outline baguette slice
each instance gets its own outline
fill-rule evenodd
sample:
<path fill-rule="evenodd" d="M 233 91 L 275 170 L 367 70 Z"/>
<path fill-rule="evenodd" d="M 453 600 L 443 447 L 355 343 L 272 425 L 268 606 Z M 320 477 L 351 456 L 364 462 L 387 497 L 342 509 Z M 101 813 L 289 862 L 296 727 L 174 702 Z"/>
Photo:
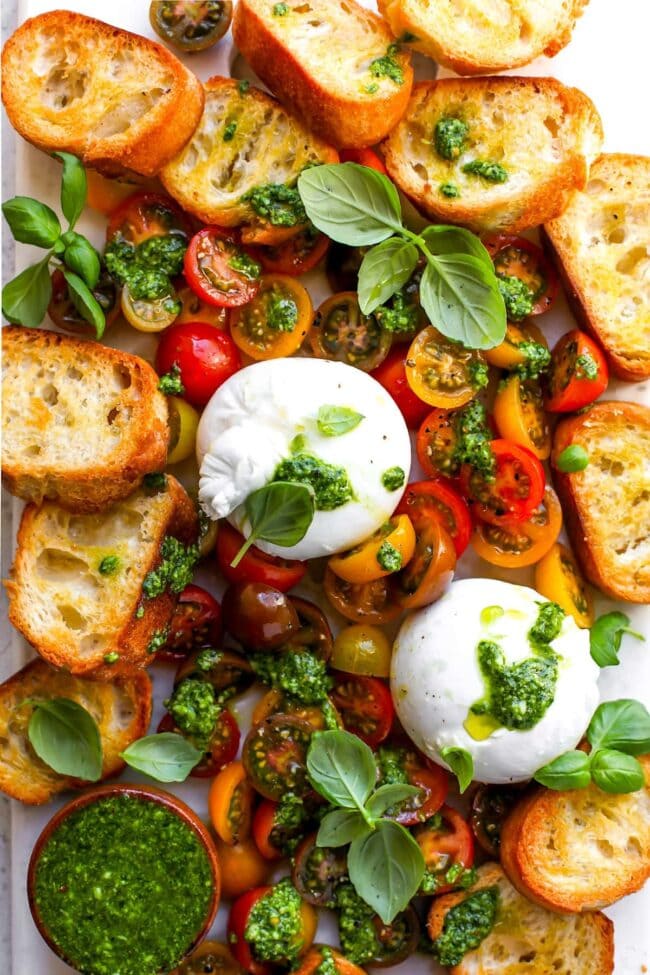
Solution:
<path fill-rule="evenodd" d="M 141 489 L 101 514 L 73 515 L 51 501 L 25 507 L 18 533 L 18 545 L 10 581 L 6 585 L 10 599 L 9 619 L 38 652 L 54 666 L 65 668 L 71 673 L 105 681 L 147 665 L 151 658 L 147 648 L 153 636 L 168 624 L 178 598 L 168 590 L 153 598 L 143 598 L 142 587 L 146 575 L 161 563 L 161 542 L 170 535 L 187 545 L 197 540 L 197 517 L 193 503 L 179 483 L 171 475 L 166 477 L 166 488 L 154 493 Z M 119 559 L 115 571 L 103 574 L 98 567 L 108 555 Z M 107 653 L 120 655 L 112 665 L 105 661 Z M 138 617 L 139 606 L 144 612 Z"/>
<path fill-rule="evenodd" d="M 390 25 L 396 37 L 413 36 L 404 43 L 462 75 L 486 74 L 523 66 L 541 55 L 554 56 L 569 43 L 575 23 L 589 0 L 504 0 L 488 3 L 483 0 L 378 0 L 379 9 Z"/>
<path fill-rule="evenodd" d="M 71 511 L 97 511 L 130 494 L 146 474 L 165 466 L 169 438 L 166 397 L 157 390 L 158 378 L 153 369 L 142 359 L 102 345 L 43 330 L 9 326 L 2 330 L 3 357 L 2 424 L 3 447 L 2 474 L 6 487 L 21 498 L 38 503 L 45 498 L 54 499 Z"/>
<path fill-rule="evenodd" d="M 109 684 L 84 680 L 54 669 L 41 659 L 29 663 L 0 686 L 0 791 L 26 804 L 35 805 L 47 802 L 54 796 L 68 789 L 85 787 L 88 783 L 55 772 L 38 757 L 30 744 L 27 731 L 32 709 L 23 703 L 27 700 L 44 700 L 61 697 L 73 700 L 88 710 L 98 724 L 103 748 L 102 780 L 119 773 L 125 765 L 119 755 L 134 741 L 146 733 L 151 718 L 152 698 L 151 682 L 145 672 Z"/>
<path fill-rule="evenodd" d="M 206 96 L 205 107 L 199 127 L 183 152 L 162 170 L 161 178 L 166 189 L 183 207 L 205 223 L 229 227 L 259 223 L 260 219 L 243 196 L 256 187 L 268 184 L 294 184 L 301 171 L 308 165 L 338 161 L 337 153 L 329 145 L 311 134 L 273 98 L 253 86 L 244 91 L 234 79 L 214 77 L 205 84 Z M 225 127 L 235 125 L 232 139 L 224 141 Z"/>
<path fill-rule="evenodd" d="M 497 886 L 499 894 L 496 922 L 492 930 L 477 948 L 467 953 L 459 964 L 451 968 L 452 975 L 611 975 L 614 969 L 614 935 L 612 922 L 600 912 L 567 917 L 552 913 L 522 897 L 511 884 L 498 864 L 487 863 L 478 868 L 478 880 L 469 891 L 446 894 L 433 900 L 428 919 L 428 934 L 434 940 L 441 934 L 447 912 L 477 890 Z"/>
<path fill-rule="evenodd" d="M 650 417 L 650 408 L 639 404 L 619 401 L 599 401 L 586 413 L 562 420 L 556 429 L 551 459 L 554 483 L 561 501 L 566 526 L 575 552 L 588 579 L 612 598 L 637 603 L 650 603 Z M 557 469 L 557 457 L 570 444 L 580 444 L 589 456 L 589 465 L 582 472 L 564 473 Z"/>
<path fill-rule="evenodd" d="M 592 911 L 610 905 L 624 896 L 640 889 L 650 876 L 650 755 L 639 758 L 644 768 L 646 788 L 629 794 L 608 794 L 592 785 L 585 789 L 559 792 L 538 788 L 518 802 L 504 824 L 501 836 L 501 863 L 512 884 L 526 897 L 551 910 L 564 913 Z"/>
<path fill-rule="evenodd" d="M 608 154 L 600 157 L 592 166 L 589 181 L 582 192 L 576 193 L 563 215 L 548 223 L 544 228 L 546 239 L 561 271 L 567 293 L 576 317 L 596 338 L 606 351 L 611 370 L 620 378 L 629 381 L 640 381 L 650 377 L 650 158 L 620 154 Z"/>
<path fill-rule="evenodd" d="M 46 152 L 67 151 L 81 158 L 83 162 L 110 175 L 135 173 L 150 177 L 182 149 L 199 122 L 203 101 L 202 85 L 165 46 L 75 12 L 59 10 L 42 14 L 23 23 L 5 44 L 2 56 L 2 98 L 12 125 L 25 139 Z"/>
<path fill-rule="evenodd" d="M 415 85 L 406 114 L 382 145 L 389 174 L 407 196 L 432 220 L 464 226 L 476 232 L 493 231 L 520 232 L 562 214 L 575 190 L 585 186 L 591 161 L 599 154 L 603 134 L 600 119 L 591 101 L 579 90 L 566 87 L 553 78 L 484 77 L 465 79 L 445 79 Z M 441 157 L 435 149 L 434 134 L 438 121 L 446 117 L 461 118 L 469 127 L 466 147 L 458 159 L 449 161 Z M 463 172 L 464 165 L 476 161 L 499 162 L 507 171 L 507 181 L 500 183 L 488 182 L 480 176 Z M 456 197 L 445 196 L 440 187 L 450 183 L 460 194 Z"/>

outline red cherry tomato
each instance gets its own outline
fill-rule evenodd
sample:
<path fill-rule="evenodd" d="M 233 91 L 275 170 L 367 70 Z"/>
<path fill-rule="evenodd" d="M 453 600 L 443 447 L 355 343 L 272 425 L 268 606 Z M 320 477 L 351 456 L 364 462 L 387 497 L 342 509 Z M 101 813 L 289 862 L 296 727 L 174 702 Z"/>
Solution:
<path fill-rule="evenodd" d="M 232 904 L 228 920 L 227 929 L 228 942 L 232 952 L 238 962 L 251 975 L 270 975 L 272 968 L 271 964 L 259 962 L 254 959 L 251 949 L 245 938 L 245 933 L 250 913 L 256 904 L 266 895 L 272 892 L 272 886 L 267 885 L 260 887 L 254 888 L 241 895 Z"/>
<path fill-rule="evenodd" d="M 234 760 L 238 752 L 240 740 L 240 730 L 235 718 L 226 707 L 220 714 L 209 745 L 209 750 L 199 764 L 193 768 L 189 775 L 193 777 L 204 778 L 213 777 L 226 765 Z M 171 715 L 167 712 L 158 724 L 157 733 L 174 732 L 183 735 L 175 726 Z"/>
<path fill-rule="evenodd" d="M 316 233 L 312 230 L 305 230 L 293 236 L 288 240 L 276 246 L 261 247 L 255 251 L 255 256 L 261 263 L 265 272 L 299 276 L 316 267 L 325 255 L 330 245 L 330 239 L 322 233 Z"/>
<path fill-rule="evenodd" d="M 256 295 L 259 285 L 259 274 L 254 276 L 237 269 L 237 259 L 246 256 L 232 237 L 226 231 L 216 227 L 206 227 L 197 233 L 191 240 L 186 252 L 184 264 L 184 274 L 189 285 L 200 298 L 209 304 L 221 307 L 238 307 L 247 303 Z"/>
<path fill-rule="evenodd" d="M 462 876 L 463 871 L 472 867 L 474 860 L 474 841 L 471 828 L 458 811 L 444 804 L 438 813 L 439 822 L 428 822 L 416 828 L 414 836 L 420 847 L 424 857 L 427 871 L 433 874 L 435 889 L 428 891 L 437 895 L 453 890 Z"/>
<path fill-rule="evenodd" d="M 475 501 L 474 511 L 483 520 L 493 524 L 498 524 L 505 520 L 523 521 L 540 505 L 544 497 L 545 481 L 544 470 L 538 458 L 525 448 L 508 440 L 497 439 L 490 442 L 496 463 L 494 480 L 488 480 L 468 463 L 461 467 L 461 484 L 465 495 Z"/>
<path fill-rule="evenodd" d="M 280 804 L 269 799 L 264 799 L 254 813 L 252 825 L 252 836 L 259 851 L 264 858 L 270 860 L 276 860 L 283 858 L 283 853 L 273 842 L 273 833 L 276 828 L 275 815 Z"/>
<path fill-rule="evenodd" d="M 467 503 L 454 489 L 443 482 L 434 480 L 409 483 L 395 514 L 408 514 L 416 528 L 422 519 L 436 518 L 442 527 L 446 529 L 453 541 L 457 557 L 461 556 L 468 546 L 472 532 L 472 522 Z"/>
<path fill-rule="evenodd" d="M 163 332 L 156 356 L 156 369 L 159 375 L 169 372 L 176 363 L 180 371 L 180 378 L 185 389 L 184 398 L 196 406 L 204 406 L 219 387 L 241 367 L 240 354 L 230 336 L 206 323 L 190 322 L 171 326 Z"/>
<path fill-rule="evenodd" d="M 349 149 L 344 149 L 339 152 L 340 162 L 353 162 L 373 169 L 385 175 L 386 175 L 386 169 L 383 162 L 376 152 L 369 148 L 356 149 L 353 148 Z"/>
<path fill-rule="evenodd" d="M 371 374 L 387 391 L 395 401 L 401 412 L 408 427 L 414 429 L 423 421 L 430 411 L 430 406 L 421 400 L 412 390 L 407 380 L 405 367 L 406 351 L 399 347 L 394 347 L 379 367 L 374 370 Z"/>
<path fill-rule="evenodd" d="M 602 352 L 595 342 L 586 334 L 576 329 L 563 335 L 552 351 L 552 357 L 544 406 L 550 412 L 567 412 L 577 410 L 595 401 L 607 389 L 609 375 L 606 361 Z"/>
<path fill-rule="evenodd" d="M 558 291 L 558 277 L 552 265 L 537 245 L 523 237 L 503 234 L 497 234 L 486 237 L 483 242 L 493 261 L 496 274 L 503 277 L 518 277 L 531 291 L 534 302 L 531 315 L 542 314 L 551 307 Z"/>
<path fill-rule="evenodd" d="M 396 735 L 394 728 L 390 740 L 377 750 L 379 784 L 385 784 L 382 769 L 382 753 L 386 750 L 389 754 L 397 751 L 399 764 L 402 765 L 408 783 L 419 788 L 420 792 L 412 798 L 406 799 L 385 812 L 385 816 L 405 826 L 412 826 L 426 821 L 438 811 L 445 801 L 449 788 L 449 775 L 442 767 L 431 764 L 417 751 L 406 736 Z"/>
<path fill-rule="evenodd" d="M 371 747 L 375 747 L 387 738 L 393 722 L 394 708 L 389 688 L 382 680 L 370 676 L 335 673 L 335 686 L 330 695 L 332 702 L 340 714 L 345 729 L 359 737 Z"/>
<path fill-rule="evenodd" d="M 221 616 L 221 607 L 215 598 L 203 588 L 190 584 L 181 593 L 173 615 L 166 643 L 156 655 L 156 659 L 177 663 L 187 658 L 192 651 L 202 646 L 219 644 L 222 635 Z"/>
<path fill-rule="evenodd" d="M 247 582 L 263 583 L 285 592 L 299 583 L 305 574 L 307 566 L 305 562 L 286 560 L 266 554 L 254 546 L 249 549 L 239 564 L 234 568 L 230 565 L 244 543 L 244 537 L 226 521 L 222 521 L 219 525 L 216 544 L 216 551 L 219 570 L 230 583 Z"/>

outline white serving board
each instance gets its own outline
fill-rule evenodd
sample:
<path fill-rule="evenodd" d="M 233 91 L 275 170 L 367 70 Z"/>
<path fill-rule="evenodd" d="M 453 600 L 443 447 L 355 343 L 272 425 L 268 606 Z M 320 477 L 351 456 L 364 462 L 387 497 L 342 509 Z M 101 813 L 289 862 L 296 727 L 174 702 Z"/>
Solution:
<path fill-rule="evenodd" d="M 605 124 L 606 150 L 650 154 L 650 128 L 643 98 L 647 87 L 647 39 L 650 34 L 650 6 L 646 0 L 592 0 L 570 46 L 553 60 L 543 58 L 517 73 L 555 76 L 566 83 L 581 87 L 596 103 Z M 26 868 L 35 839 L 48 820 L 69 796 L 41 808 L 29 808 L 13 803 L 11 835 L 12 877 L 11 887 L 12 953 L 10 969 L 0 962 L 0 975 L 69 975 L 71 970 L 50 952 L 32 924 L 25 891 Z M 639 975 L 650 968 L 650 887 L 625 899 L 606 912 L 614 919 L 616 928 L 616 975 Z M 625 696 L 641 698 L 650 706 L 650 607 L 623 605 L 635 628 L 646 633 L 646 645 L 624 637 L 620 666 L 604 672 L 600 681 L 604 700 Z M 18 139 L 16 150 L 16 193 L 32 195 L 58 208 L 59 165 Z M 58 5 L 107 20 L 112 24 L 154 37 L 148 21 L 148 0 L 114 0 L 102 3 L 77 0 Z M 250 70 L 238 59 L 229 35 L 213 51 L 187 58 L 186 63 L 203 79 L 219 73 L 251 78 Z M 478 559 L 471 550 L 460 561 L 457 576 L 490 576 L 526 584 L 531 583 L 532 571 L 499 570 Z M 123 331 L 111 329 L 107 341 L 152 360 L 156 340 L 126 327 Z M 540 321 L 551 345 L 574 324 L 561 295 L 554 309 Z M 182 785 L 170 788 L 207 820 L 207 783 L 191 779 Z M 650 405 L 650 383 L 633 385 L 611 381 L 607 398 L 634 399 Z M 153 668 L 155 689 L 154 730 L 162 713 L 161 701 L 169 694 L 172 677 L 171 668 Z M 415 957 L 392 970 L 397 975 L 436 975 L 442 971 L 430 958 Z M 18 0 L 18 21 L 58 6 L 54 0 Z M 83 217 L 78 228 L 101 246 L 105 223 L 100 217 Z M 304 278 L 316 305 L 330 292 L 323 275 L 313 272 Z M 12 644 L 14 670 L 31 656 L 26 644 L 16 635 Z M 197 581 L 218 593 L 219 588 L 208 566 L 197 573 Z M 333 919 L 324 916 L 319 933 L 321 941 L 335 938 Z M 17 271 L 32 261 L 31 249 L 21 245 L 17 257 Z M 227 910 L 221 907 L 212 935 L 223 938 Z M 432 63 L 418 57 L 418 74 L 431 76 L 436 70 Z M 243 701 L 237 709 L 244 725 L 251 703 Z M 597 604 L 599 612 L 614 608 L 614 604 L 601 598 Z M 148 781 L 131 771 L 123 777 L 131 781 Z M 13 523 L 16 527 L 21 505 L 14 501 Z M 318 601 L 319 593 L 307 587 L 303 594 Z M 192 473 L 189 463 L 184 470 L 186 483 L 191 483 Z M 372 0 L 361 1 L 374 8 Z"/>

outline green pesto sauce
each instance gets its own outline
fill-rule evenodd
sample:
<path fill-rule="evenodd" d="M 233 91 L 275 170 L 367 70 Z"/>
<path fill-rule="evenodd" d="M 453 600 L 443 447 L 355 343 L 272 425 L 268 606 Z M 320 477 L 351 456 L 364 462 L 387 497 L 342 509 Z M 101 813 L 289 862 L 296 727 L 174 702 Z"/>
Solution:
<path fill-rule="evenodd" d="M 406 478 L 405 470 L 398 466 L 394 466 L 383 472 L 381 479 L 382 486 L 389 491 L 396 491 L 404 485 Z"/>
<path fill-rule="evenodd" d="M 146 474 L 143 479 L 143 484 L 146 489 L 152 491 L 156 492 L 167 489 L 167 484 L 166 475 L 162 472 L 151 472 L 153 473 Z"/>
<path fill-rule="evenodd" d="M 300 938 L 301 924 L 300 911 L 302 900 L 287 877 L 274 886 L 271 892 L 262 897 L 253 907 L 248 917 L 244 935 L 256 960 L 263 962 L 291 962 L 296 959 L 302 946 Z"/>
<path fill-rule="evenodd" d="M 551 353 L 545 346 L 540 343 L 533 341 L 525 341 L 517 344 L 517 347 L 524 356 L 524 362 L 514 370 L 521 379 L 538 379 L 542 373 L 547 372 L 551 364 Z"/>
<path fill-rule="evenodd" d="M 296 650 L 276 654 L 262 653 L 252 655 L 249 659 L 256 674 L 262 682 L 285 692 L 303 704 L 307 705 L 316 704 L 325 701 L 334 681 L 328 676 L 326 663 L 314 654 L 304 650 Z"/>
<path fill-rule="evenodd" d="M 321 960 L 318 966 L 315 970 L 314 975 L 338 975 L 338 971 L 332 950 L 329 946 L 325 946 L 320 949 L 321 956 Z"/>
<path fill-rule="evenodd" d="M 104 256 L 104 260 L 109 273 L 123 285 L 127 285 L 132 298 L 136 300 L 152 300 L 173 294 L 171 279 L 182 272 L 187 243 L 185 236 L 178 234 L 169 234 L 152 237 L 135 246 L 119 235 L 107 245 Z"/>
<path fill-rule="evenodd" d="M 351 884 L 341 884 L 336 888 L 335 895 L 336 907 L 338 911 L 338 926 L 342 952 L 349 960 L 358 965 L 363 965 L 375 957 L 380 947 L 374 923 L 374 911 L 357 894 Z"/>
<path fill-rule="evenodd" d="M 474 389 L 479 390 L 487 387 L 489 379 L 488 367 L 485 362 L 478 360 L 469 361 L 468 368 L 468 372 L 470 384 Z"/>
<path fill-rule="evenodd" d="M 389 300 L 389 304 L 379 306 L 373 313 L 382 328 L 387 331 L 394 333 L 406 333 L 414 331 L 418 326 L 420 318 L 420 309 L 417 303 L 412 301 L 404 289 L 400 289 Z"/>
<path fill-rule="evenodd" d="M 378 765 L 379 779 L 379 785 L 400 784 L 408 784 L 409 780 L 407 775 L 405 766 L 407 753 L 405 749 L 385 747 L 379 747 L 376 752 L 376 757 Z"/>
<path fill-rule="evenodd" d="M 256 214 L 275 226 L 293 226 L 307 222 L 307 217 L 298 190 L 283 184 L 266 184 L 252 189 L 242 197 L 243 202 L 248 202 Z"/>
<path fill-rule="evenodd" d="M 223 142 L 229 142 L 233 140 L 237 130 L 237 122 L 233 120 L 225 125 L 223 133 Z"/>
<path fill-rule="evenodd" d="M 388 572 L 394 572 L 399 571 L 402 567 L 402 558 L 401 553 L 387 540 L 381 544 L 376 557 L 378 563 L 382 569 Z"/>
<path fill-rule="evenodd" d="M 199 556 L 199 551 L 196 545 L 186 546 L 172 536 L 166 536 L 161 547 L 161 561 L 158 567 L 148 573 L 143 582 L 142 589 L 143 595 L 147 598 L 153 598 L 168 590 L 174 593 L 180 593 L 191 581 L 194 568 Z"/>
<path fill-rule="evenodd" d="M 500 164 L 493 161 L 476 159 L 462 166 L 463 173 L 477 176 L 487 182 L 498 184 L 506 182 L 508 178 L 508 171 Z"/>
<path fill-rule="evenodd" d="M 434 144 L 437 154 L 442 158 L 449 161 L 457 160 L 467 147 L 467 139 L 469 132 L 469 125 L 460 118 L 448 116 L 443 116 L 436 124 L 434 131 Z"/>
<path fill-rule="evenodd" d="M 459 198 L 461 194 L 457 184 L 450 182 L 444 182 L 438 186 L 440 194 L 448 198 Z"/>
<path fill-rule="evenodd" d="M 385 55 L 372 61 L 369 67 L 370 74 L 374 77 L 387 77 L 396 84 L 401 86 L 404 81 L 404 76 L 402 67 L 396 58 L 400 48 L 398 44 L 390 44 Z"/>
<path fill-rule="evenodd" d="M 287 15 L 289 11 L 287 4 L 283 2 L 274 4 L 272 12 L 274 16 L 282 17 Z"/>
<path fill-rule="evenodd" d="M 268 327 L 276 331 L 293 332 L 298 320 L 298 308 L 296 302 L 291 298 L 284 295 L 273 292 L 269 296 L 266 309 L 267 318 L 266 323 Z"/>
<path fill-rule="evenodd" d="M 346 471 L 342 468 L 327 463 L 305 452 L 297 452 L 292 457 L 280 462 L 271 480 L 302 483 L 310 486 L 314 492 L 315 506 L 317 510 L 333 510 L 345 504 L 353 498 L 353 491 Z"/>
<path fill-rule="evenodd" d="M 504 300 L 508 320 L 518 322 L 531 315 L 534 305 L 535 295 L 525 282 L 516 276 L 501 274 L 497 273 L 497 281 L 499 290 Z"/>
<path fill-rule="evenodd" d="M 101 575 L 108 576 L 114 575 L 120 568 L 121 564 L 120 558 L 116 555 L 108 555 L 102 558 L 98 566 L 98 570 Z"/>
<path fill-rule="evenodd" d="M 597 378 L 598 374 L 598 365 L 593 357 L 590 353 L 586 352 L 577 356 L 575 363 L 575 374 L 577 379 L 584 379 L 593 380 Z"/>
<path fill-rule="evenodd" d="M 222 708 L 216 697 L 215 690 L 211 682 L 187 677 L 176 686 L 171 697 L 163 703 L 173 719 L 176 726 L 193 740 L 199 748 L 206 750 Z"/>
<path fill-rule="evenodd" d="M 434 952 L 441 964 L 447 966 L 454 966 L 459 964 L 468 952 L 478 947 L 491 931 L 495 923 L 499 901 L 498 887 L 490 887 L 473 893 L 448 911 L 444 919 L 442 933 L 433 942 Z"/>
<path fill-rule="evenodd" d="M 449 472 L 450 476 L 457 474 L 462 464 L 467 463 L 489 480 L 494 476 L 495 461 L 493 452 L 490 445 L 492 434 L 487 424 L 485 405 L 476 400 L 472 401 L 454 414 L 454 421 L 455 444 L 452 454 L 452 468 Z"/>
<path fill-rule="evenodd" d="M 166 626 L 154 631 L 147 646 L 147 653 L 152 654 L 158 652 L 165 644 L 169 635 L 170 627 L 169 625 Z"/>
<path fill-rule="evenodd" d="M 182 396 L 185 392 L 185 388 L 182 382 L 181 377 L 180 368 L 177 362 L 174 362 L 170 370 L 161 376 L 158 383 L 158 390 L 166 395 Z"/>
<path fill-rule="evenodd" d="M 259 263 L 243 252 L 238 252 L 229 259 L 229 266 L 250 280 L 254 280 L 259 278 L 262 269 Z"/>
<path fill-rule="evenodd" d="M 269 835 L 270 843 L 286 856 L 291 856 L 294 852 L 306 833 L 306 824 L 310 821 L 311 815 L 308 806 L 301 797 L 290 791 L 283 795 L 273 814 L 273 825 Z"/>
<path fill-rule="evenodd" d="M 68 816 L 46 843 L 36 869 L 35 900 L 39 916 L 54 943 L 79 971 L 100 975 L 149 975 L 174 968 L 201 928 L 212 897 L 213 881 L 209 859 L 195 833 L 168 809 L 156 803 L 124 795 L 106 796 Z"/>

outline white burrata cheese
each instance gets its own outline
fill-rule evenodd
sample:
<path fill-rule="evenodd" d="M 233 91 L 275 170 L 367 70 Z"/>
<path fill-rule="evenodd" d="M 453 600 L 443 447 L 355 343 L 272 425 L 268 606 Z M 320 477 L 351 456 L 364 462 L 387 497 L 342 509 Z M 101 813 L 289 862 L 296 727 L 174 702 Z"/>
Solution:
<path fill-rule="evenodd" d="M 367 538 L 389 518 L 401 498 L 405 486 L 389 491 L 382 485 L 382 476 L 389 468 L 400 467 L 408 479 L 411 457 L 410 437 L 401 413 L 392 398 L 376 380 L 352 366 L 328 360 L 291 358 L 265 361 L 245 367 L 227 380 L 215 393 L 205 408 L 198 428 L 197 452 L 200 469 L 199 500 L 207 515 L 214 519 L 225 517 L 246 536 L 250 531 L 243 504 L 249 494 L 270 482 L 279 463 L 290 457 L 299 436 L 301 450 L 327 463 L 346 469 L 354 498 L 334 510 L 317 511 L 304 539 L 292 547 L 282 547 L 259 541 L 255 543 L 265 552 L 291 559 L 306 559 L 328 555 L 348 548 Z M 317 425 L 318 410 L 324 406 L 346 407 L 364 416 L 355 428 L 339 436 L 323 436 Z"/>
<path fill-rule="evenodd" d="M 482 740 L 477 740 L 464 728 L 471 706 L 486 695 L 486 685 L 478 663 L 477 647 L 480 640 L 492 640 L 502 648 L 507 665 L 534 656 L 526 634 L 536 622 L 543 597 L 532 589 L 497 580 L 478 578 L 455 581 L 439 601 L 406 617 L 395 642 L 391 668 L 391 688 L 399 719 L 417 747 L 442 766 L 441 750 L 450 746 L 463 748 L 473 756 L 475 780 L 496 784 L 529 780 L 541 766 L 578 744 L 598 703 L 597 679 L 600 671 L 590 654 L 588 629 L 579 629 L 571 616 L 565 616 L 560 633 L 550 646 L 560 659 L 554 699 L 539 722 L 528 730 L 511 730 L 500 727 Z"/>

